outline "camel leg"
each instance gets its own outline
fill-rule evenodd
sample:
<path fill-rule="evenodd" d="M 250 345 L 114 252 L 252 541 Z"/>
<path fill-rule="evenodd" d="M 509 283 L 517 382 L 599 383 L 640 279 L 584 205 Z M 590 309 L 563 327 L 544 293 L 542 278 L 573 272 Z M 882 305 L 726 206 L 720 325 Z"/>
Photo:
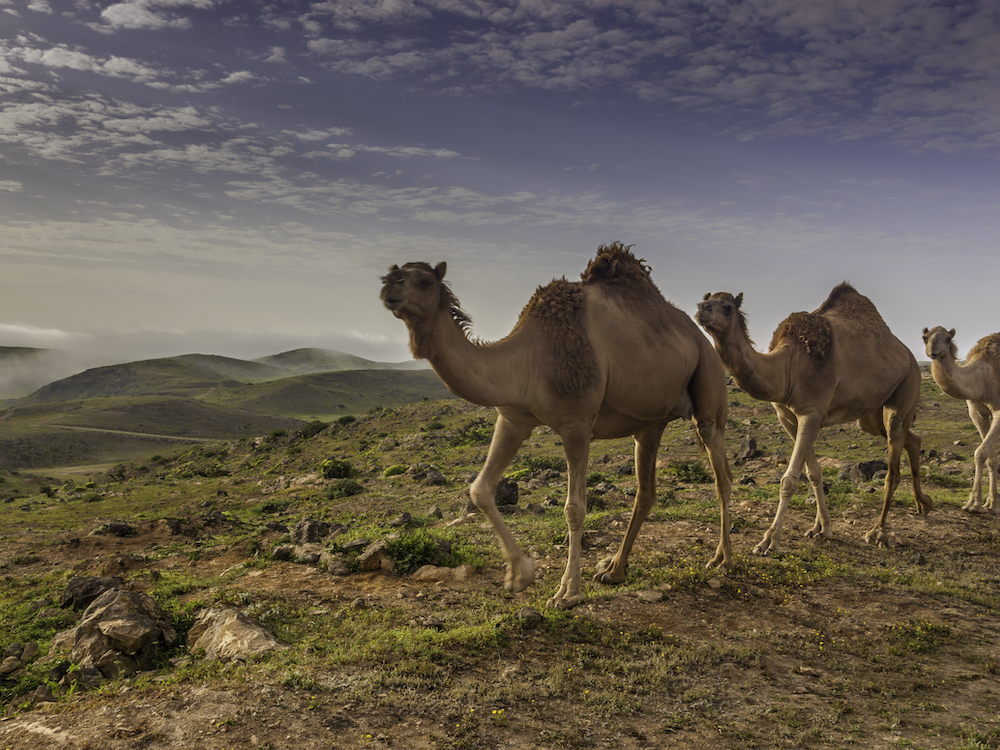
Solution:
<path fill-rule="evenodd" d="M 990 497 L 987 506 L 992 513 L 1000 513 L 1000 499 L 998 499 L 998 473 L 997 448 L 996 443 L 993 443 L 992 448 L 987 458 L 987 465 L 990 475 Z M 991 414 L 991 425 L 996 425 L 999 421 L 996 414 Z"/>
<path fill-rule="evenodd" d="M 969 415 L 981 437 L 981 442 L 974 454 L 974 462 L 975 470 L 972 489 L 967 502 L 962 509 L 974 513 L 984 509 L 982 502 L 982 480 L 988 457 L 992 456 L 991 443 L 987 442 L 989 435 L 992 431 L 995 423 L 980 411 L 976 401 L 967 401 Z"/>
<path fill-rule="evenodd" d="M 735 569 L 730 538 L 729 504 L 732 482 L 732 475 L 725 452 L 724 431 L 720 428 L 716 420 L 695 420 L 695 426 L 706 450 L 715 479 L 715 489 L 720 508 L 720 540 L 714 555 L 705 567 L 716 567 L 723 566 L 730 570 Z"/>
<path fill-rule="evenodd" d="M 989 472 L 990 495 L 986 509 L 993 513 L 1000 512 L 1000 508 L 996 507 L 997 477 L 996 452 L 997 442 L 1000 437 L 1000 421 L 991 417 L 982 416 L 983 425 L 986 429 L 982 437 L 982 441 L 976 450 L 974 455 L 976 466 L 973 492 L 979 497 L 981 490 L 981 483 L 984 470 Z"/>
<path fill-rule="evenodd" d="M 825 497 L 825 490 L 823 484 L 822 470 L 815 453 L 814 449 L 809 451 L 805 463 L 806 473 L 814 492 L 816 498 L 817 510 L 816 518 L 813 526 L 805 532 L 805 536 L 810 538 L 818 536 L 828 539 L 832 538 L 832 524 Z"/>
<path fill-rule="evenodd" d="M 656 499 L 655 471 L 656 467 L 656 459 L 666 421 L 635 434 L 635 470 L 638 486 L 631 518 L 624 537 L 618 550 L 612 558 L 598 567 L 594 580 L 606 584 L 621 584 L 626 580 L 628 559 L 633 545 L 641 527 Z"/>
<path fill-rule="evenodd" d="M 889 536 L 887 530 L 887 521 L 892 499 L 900 481 L 900 466 L 901 456 L 906 440 L 908 428 L 895 410 L 890 407 L 883 407 L 883 424 L 888 444 L 888 456 L 887 460 L 888 468 L 884 490 L 883 506 L 877 523 L 863 536 L 866 543 L 874 543 L 880 547 L 887 547 L 889 543 Z"/>
<path fill-rule="evenodd" d="M 585 597 L 582 591 L 581 570 L 582 552 L 582 531 L 587 508 L 586 503 L 586 477 L 589 453 L 589 445 L 592 435 L 589 423 L 574 425 L 559 432 L 563 442 L 568 464 L 568 488 L 565 512 L 568 527 L 569 547 L 567 565 L 558 589 L 546 605 L 558 609 L 568 609 L 584 601 Z"/>
<path fill-rule="evenodd" d="M 508 527 L 497 509 L 495 501 L 495 489 L 504 471 L 514 458 L 518 449 L 531 433 L 532 426 L 513 423 L 501 415 L 497 420 L 486 462 L 470 487 L 470 494 L 475 505 L 490 521 L 498 538 L 501 549 L 506 561 L 505 589 L 512 592 L 522 591 L 533 583 L 535 575 L 535 565 L 521 550 Z"/>
<path fill-rule="evenodd" d="M 929 496 L 922 491 L 920 473 L 920 460 L 921 438 L 911 431 L 907 431 L 905 438 L 904 447 L 908 457 L 917 512 L 921 515 L 928 515 L 933 508 L 933 502 Z"/>
<path fill-rule="evenodd" d="M 761 555 L 776 554 L 780 551 L 780 543 L 783 520 L 791 499 L 797 487 L 806 458 L 813 450 L 813 446 L 822 424 L 822 416 L 815 413 L 803 416 L 797 415 L 776 406 L 779 418 L 783 426 L 796 441 L 786 470 L 781 479 L 779 494 L 779 505 L 772 523 L 759 544 L 753 548 L 752 553 Z"/>

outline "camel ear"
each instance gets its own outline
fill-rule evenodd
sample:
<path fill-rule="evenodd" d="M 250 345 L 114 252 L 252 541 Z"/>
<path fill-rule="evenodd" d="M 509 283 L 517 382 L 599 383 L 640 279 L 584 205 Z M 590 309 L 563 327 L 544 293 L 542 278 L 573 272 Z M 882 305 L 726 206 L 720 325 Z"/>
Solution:
<path fill-rule="evenodd" d="M 924 327 L 922 331 L 923 336 L 926 338 L 927 334 L 929 333 L 929 329 L 926 327 Z"/>
<path fill-rule="evenodd" d="M 743 294 L 741 291 L 735 298 L 735 304 L 738 309 L 740 307 L 743 300 Z"/>
<path fill-rule="evenodd" d="M 707 301 L 711 296 L 711 294 L 709 293 L 705 293 L 703 297 L 703 301 Z"/>
<path fill-rule="evenodd" d="M 949 337 L 953 339 L 956 333 L 956 331 L 954 328 L 949 331 Z"/>
<path fill-rule="evenodd" d="M 435 267 L 434 271 L 436 278 L 440 281 L 444 278 L 447 266 L 446 262 L 442 261 Z"/>

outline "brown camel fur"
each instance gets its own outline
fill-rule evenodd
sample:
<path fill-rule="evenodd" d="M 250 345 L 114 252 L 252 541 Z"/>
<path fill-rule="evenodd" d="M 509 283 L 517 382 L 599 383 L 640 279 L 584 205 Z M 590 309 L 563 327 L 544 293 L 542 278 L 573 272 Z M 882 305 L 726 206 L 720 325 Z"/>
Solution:
<path fill-rule="evenodd" d="M 1000 332 L 983 337 L 970 351 L 963 366 L 956 362 L 957 348 L 953 341 L 956 330 L 946 331 L 942 326 L 923 330 L 923 338 L 931 364 L 932 376 L 943 392 L 952 397 L 966 400 L 969 414 L 981 437 L 981 443 L 974 453 L 975 471 L 972 491 L 963 509 L 973 512 L 984 510 L 999 514 L 998 489 L 997 442 L 1000 437 L 1000 419 L 996 418 L 1000 410 Z M 982 480 L 985 467 L 989 472 L 989 499 L 984 507 L 982 503 Z"/>
<path fill-rule="evenodd" d="M 569 554 L 566 570 L 549 606 L 570 608 L 585 600 L 581 588 L 581 538 L 586 507 L 586 478 L 590 440 L 634 436 L 638 489 L 630 522 L 618 552 L 597 570 L 596 581 L 619 584 L 625 580 L 628 557 L 641 525 L 655 501 L 656 457 L 666 423 L 678 418 L 690 418 L 709 456 L 720 508 L 721 539 L 709 566 L 733 567 L 728 512 L 731 477 L 724 450 L 727 401 L 724 370 L 719 357 L 689 318 L 665 300 L 649 277 L 649 268 L 620 243 L 601 247 L 577 283 L 557 279 L 534 293 L 510 334 L 495 344 L 469 340 L 469 319 L 444 281 L 446 264 L 409 263 L 392 267 L 384 278 L 381 298 L 388 309 L 408 325 L 413 356 L 426 359 L 452 393 L 471 402 L 496 408 L 498 416 L 487 460 L 470 488 L 473 501 L 494 526 L 507 566 L 504 588 L 517 593 L 535 581 L 535 564 L 523 553 L 495 506 L 495 489 L 505 470 L 535 426 L 547 425 L 562 438 L 568 464 L 568 493 L 565 510 L 569 533 Z"/>
<path fill-rule="evenodd" d="M 921 491 L 919 472 L 920 439 L 911 432 L 919 397 L 920 373 L 913 355 L 890 331 L 871 302 L 846 283 L 835 288 L 825 302 L 814 313 L 792 313 L 776 330 L 767 354 L 757 351 L 749 337 L 745 315 L 741 309 L 742 295 L 735 297 L 728 293 L 706 294 L 695 317 L 714 339 L 717 350 L 737 384 L 752 397 L 772 402 L 780 422 L 795 444 L 781 483 L 779 505 L 773 523 L 753 551 L 761 554 L 778 553 L 783 519 L 804 467 L 817 501 L 817 520 L 806 536 L 832 537 L 831 523 L 825 499 L 821 469 L 813 448 L 821 427 L 857 420 L 862 430 L 888 439 L 888 467 L 882 511 L 877 523 L 864 537 L 882 546 L 889 544 L 886 526 L 891 500 L 900 480 L 900 455 L 904 447 L 908 455 L 918 512 L 925 515 L 932 509 L 932 501 Z"/>

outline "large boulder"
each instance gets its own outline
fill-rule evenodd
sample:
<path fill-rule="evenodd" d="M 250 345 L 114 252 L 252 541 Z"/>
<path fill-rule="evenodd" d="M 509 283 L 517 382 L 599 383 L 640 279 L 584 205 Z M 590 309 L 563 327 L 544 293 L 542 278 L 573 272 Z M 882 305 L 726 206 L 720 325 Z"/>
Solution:
<path fill-rule="evenodd" d="M 171 625 L 171 618 L 148 595 L 117 589 L 107 589 L 87 607 L 79 624 L 74 628 L 57 635 L 52 641 L 52 650 L 65 649 L 69 651 L 70 660 L 84 669 L 91 668 L 98 670 L 105 679 L 113 679 L 121 675 L 129 676 L 154 667 L 154 657 L 158 650 L 169 648 L 178 638 Z"/>
<path fill-rule="evenodd" d="M 264 626 L 233 608 L 210 608 L 199 613 L 187 636 L 187 648 L 189 652 L 203 650 L 207 658 L 225 661 L 241 660 L 273 650 L 285 649 Z"/>
<path fill-rule="evenodd" d="M 63 608 L 71 607 L 76 610 L 83 610 L 87 607 L 102 594 L 109 589 L 121 589 L 125 587 L 124 581 L 118 576 L 84 577 L 79 576 L 71 579 L 59 598 L 58 605 Z"/>

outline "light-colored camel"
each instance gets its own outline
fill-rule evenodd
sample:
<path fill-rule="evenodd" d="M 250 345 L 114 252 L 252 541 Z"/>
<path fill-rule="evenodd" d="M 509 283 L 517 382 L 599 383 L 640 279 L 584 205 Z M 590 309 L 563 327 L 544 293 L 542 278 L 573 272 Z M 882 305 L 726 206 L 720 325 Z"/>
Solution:
<path fill-rule="evenodd" d="M 779 551 L 783 519 L 804 467 L 818 503 L 815 523 L 806 535 L 832 537 L 831 523 L 825 499 L 821 469 L 813 448 L 821 427 L 857 420 L 862 430 L 888 439 L 888 466 L 882 511 L 877 524 L 866 533 L 865 541 L 888 545 L 887 521 L 891 500 L 900 480 L 900 456 L 903 449 L 908 453 L 918 513 L 927 514 L 933 502 L 921 491 L 919 471 L 920 439 L 910 431 L 919 399 L 920 371 L 913 355 L 890 331 L 871 302 L 845 282 L 834 289 L 826 301 L 813 313 L 794 313 L 777 327 L 767 354 L 755 350 L 741 306 L 743 293 L 734 298 L 730 293 L 705 294 L 695 318 L 711 334 L 724 363 L 738 385 L 752 397 L 771 402 L 784 429 L 795 443 L 780 485 L 779 504 L 773 522 L 753 552 L 765 555 Z"/>
<path fill-rule="evenodd" d="M 1000 410 L 1000 332 L 981 338 L 970 351 L 963 366 L 956 362 L 957 348 L 953 341 L 956 330 L 946 330 L 941 326 L 931 329 L 923 328 L 923 338 L 930 361 L 933 378 L 944 393 L 955 398 L 966 400 L 970 416 L 981 437 L 981 443 L 974 453 L 975 471 L 973 486 L 968 502 L 962 508 L 974 513 L 985 509 L 993 513 L 1000 513 L 998 490 L 997 442 L 1000 437 L 1000 419 L 996 418 Z M 989 469 L 989 499 L 984 507 L 982 503 L 982 479 L 985 467 Z"/>
<path fill-rule="evenodd" d="M 549 606 L 566 609 L 585 600 L 581 585 L 581 538 L 586 508 L 586 478 L 590 441 L 633 435 L 638 488 L 631 519 L 617 554 L 599 568 L 595 580 L 605 583 L 623 583 L 631 547 L 655 499 L 656 458 L 666 424 L 677 418 L 691 418 L 711 463 L 720 510 L 721 538 L 709 565 L 733 567 L 727 511 L 732 479 L 724 450 L 727 398 L 724 369 L 718 355 L 690 319 L 664 299 L 649 277 L 649 268 L 620 242 L 600 248 L 579 281 L 555 280 L 535 292 L 509 335 L 494 343 L 479 343 L 469 339 L 470 321 L 444 280 L 446 264 L 408 263 L 388 270 L 380 296 L 387 308 L 408 325 L 412 355 L 427 360 L 452 393 L 473 403 L 495 407 L 498 416 L 486 462 L 469 489 L 474 503 L 491 521 L 506 561 L 505 589 L 520 592 L 535 580 L 535 564 L 523 553 L 495 506 L 495 488 L 518 450 L 536 426 L 547 425 L 562 439 L 568 464 L 568 491 L 565 511 L 569 532 L 569 553 L 565 572 Z"/>

